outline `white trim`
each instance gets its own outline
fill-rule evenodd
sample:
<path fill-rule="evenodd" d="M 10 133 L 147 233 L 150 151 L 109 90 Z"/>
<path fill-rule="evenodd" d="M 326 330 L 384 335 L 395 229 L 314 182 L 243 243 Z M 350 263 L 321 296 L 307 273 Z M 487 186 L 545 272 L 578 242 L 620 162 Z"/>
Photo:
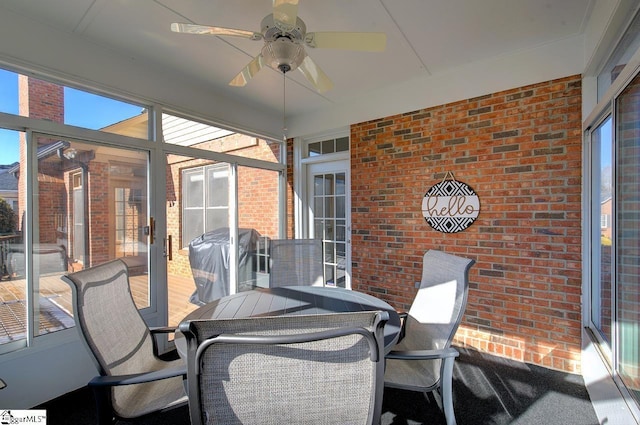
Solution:
<path fill-rule="evenodd" d="M 27 169 L 23 171 L 26 178 L 25 209 L 25 219 L 22 230 L 23 234 L 23 241 L 25 253 L 24 257 L 25 263 L 26 295 L 26 309 L 27 323 L 26 327 L 27 345 L 29 348 L 33 345 L 35 337 L 34 332 L 35 319 L 31 313 L 34 311 L 34 300 L 35 282 L 37 282 L 37 277 L 34 272 L 36 269 L 33 265 L 33 246 L 34 240 L 39 240 L 39 218 L 35 213 L 38 207 L 39 196 L 31 196 L 37 193 L 38 183 L 38 177 L 37 144 L 33 130 L 27 129 L 26 134 L 26 155 Z"/>
<path fill-rule="evenodd" d="M 306 202 L 306 189 L 306 172 L 304 172 L 304 167 L 302 163 L 303 159 L 302 157 L 305 144 L 304 140 L 300 138 L 295 138 L 293 141 L 293 184 L 294 194 L 296 195 L 292 201 L 293 202 L 295 222 L 294 229 L 294 238 L 304 238 L 305 231 L 308 227 L 307 215 L 303 213 L 303 206 Z"/>
<path fill-rule="evenodd" d="M 229 183 L 228 194 L 230 198 L 227 202 L 228 206 L 229 232 L 230 239 L 229 264 L 229 294 L 236 294 L 238 285 L 238 267 L 230 266 L 238 264 L 239 253 L 238 224 L 239 220 L 238 211 L 238 164 L 229 164 L 228 171 L 228 179 Z M 205 199 L 205 209 L 206 207 L 206 197 Z"/>

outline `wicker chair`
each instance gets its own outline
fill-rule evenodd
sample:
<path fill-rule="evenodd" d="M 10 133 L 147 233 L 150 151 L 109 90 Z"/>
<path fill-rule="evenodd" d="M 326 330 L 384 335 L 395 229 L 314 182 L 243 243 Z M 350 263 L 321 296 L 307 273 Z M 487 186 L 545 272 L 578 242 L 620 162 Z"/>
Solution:
<path fill-rule="evenodd" d="M 122 260 L 114 260 L 94 267 L 66 275 L 61 278 L 71 285 L 74 295 L 74 306 L 77 325 L 82 336 L 94 358 L 100 375 L 93 378 L 87 385 L 93 389 L 96 400 L 99 424 L 110 424 L 117 418 L 134 418 L 153 412 L 171 408 L 188 403 L 185 391 L 186 365 L 183 360 L 164 361 L 157 357 L 153 332 L 168 333 L 176 328 L 165 328 L 149 329 L 136 307 L 130 291 L 128 269 Z"/>
<path fill-rule="evenodd" d="M 269 283 L 270 287 L 291 286 L 324 286 L 323 244 L 321 240 L 317 239 L 275 239 L 270 241 L 270 268 Z"/>
<path fill-rule="evenodd" d="M 269 425 L 313 423 L 318 424 L 378 424 L 380 419 L 384 375 L 383 327 L 388 319 L 388 312 L 368 312 L 210 320 L 183 322 L 179 328 L 187 337 L 189 402 L 192 425 L 216 423 L 228 425 L 240 424 Z"/>
<path fill-rule="evenodd" d="M 403 321 L 400 341 L 386 357 L 385 386 L 390 387 L 423 392 L 440 391 L 447 425 L 456 424 L 453 407 L 452 388 L 454 359 L 460 354 L 451 344 L 466 307 L 468 288 L 468 273 L 475 260 L 460 257 L 431 249 L 424 255 L 421 285 L 408 314 L 401 314 Z"/>

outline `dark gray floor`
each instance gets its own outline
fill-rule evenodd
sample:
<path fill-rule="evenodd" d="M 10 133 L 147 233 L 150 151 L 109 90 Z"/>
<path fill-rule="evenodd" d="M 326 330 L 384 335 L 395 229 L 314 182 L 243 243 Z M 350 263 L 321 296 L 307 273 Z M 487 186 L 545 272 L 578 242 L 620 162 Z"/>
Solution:
<path fill-rule="evenodd" d="M 504 425 L 509 424 L 574 425 L 597 425 L 598 422 L 581 376 L 562 373 L 535 366 L 507 360 L 475 351 L 458 348 L 462 354 L 457 360 L 454 372 L 455 409 L 458 425 Z M 386 389 L 384 397 L 382 425 L 416 425 L 420 424 L 445 425 L 444 417 L 438 406 L 437 398 L 400 390 Z M 91 393 L 85 388 L 58 398 L 39 407 L 47 410 L 48 425 L 82 425 L 95 423 L 95 411 Z M 187 407 L 160 414 L 156 414 L 131 422 L 119 422 L 120 425 L 130 424 L 147 425 L 189 425 Z"/>

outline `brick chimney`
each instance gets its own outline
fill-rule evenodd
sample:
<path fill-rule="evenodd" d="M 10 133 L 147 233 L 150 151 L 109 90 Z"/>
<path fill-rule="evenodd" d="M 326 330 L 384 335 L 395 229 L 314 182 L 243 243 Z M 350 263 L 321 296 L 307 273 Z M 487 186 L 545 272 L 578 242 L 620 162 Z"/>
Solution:
<path fill-rule="evenodd" d="M 40 80 L 20 74 L 18 79 L 19 115 L 27 117 L 46 120 L 58 123 L 64 123 L 64 87 L 59 85 Z M 26 180 L 23 173 L 18 173 L 19 206 L 18 217 L 19 222 L 18 225 L 19 230 L 24 231 L 22 227 L 27 198 L 26 191 Z M 26 134 L 21 132 L 20 139 L 20 171 L 26 170 Z"/>
<path fill-rule="evenodd" d="M 19 114 L 22 116 L 62 123 L 64 122 L 64 90 L 63 86 L 43 81 L 20 74 L 18 83 L 19 87 Z"/>

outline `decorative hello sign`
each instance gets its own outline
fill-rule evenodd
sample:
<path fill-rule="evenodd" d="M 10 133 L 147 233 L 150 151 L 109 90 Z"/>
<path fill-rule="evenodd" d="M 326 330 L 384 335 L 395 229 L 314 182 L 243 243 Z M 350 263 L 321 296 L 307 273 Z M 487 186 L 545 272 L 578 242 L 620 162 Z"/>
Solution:
<path fill-rule="evenodd" d="M 454 233 L 462 231 L 468 228 L 476 219 L 480 211 L 480 203 L 479 198 L 473 189 L 465 183 L 455 180 L 452 172 L 447 172 L 443 180 L 430 188 L 425 195 L 422 202 L 422 211 L 426 221 L 432 228 L 444 233 Z"/>

